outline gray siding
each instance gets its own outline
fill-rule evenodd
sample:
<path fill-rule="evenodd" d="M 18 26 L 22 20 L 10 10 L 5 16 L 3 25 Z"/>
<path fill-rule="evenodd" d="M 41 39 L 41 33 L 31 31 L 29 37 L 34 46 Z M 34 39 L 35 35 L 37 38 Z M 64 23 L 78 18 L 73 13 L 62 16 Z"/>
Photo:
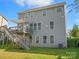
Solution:
<path fill-rule="evenodd" d="M 66 27 L 65 24 L 65 9 L 63 5 L 62 9 L 63 7 L 63 11 L 62 12 L 58 12 L 57 14 L 57 8 L 45 9 L 46 12 L 47 10 L 47 12 L 46 16 L 43 16 L 43 12 L 44 10 L 42 10 L 34 12 L 30 12 L 30 16 L 27 12 L 25 16 L 27 15 L 27 18 L 24 19 L 29 23 L 41 23 L 41 30 L 35 30 L 32 36 L 33 37 L 31 45 L 33 46 L 42 47 L 58 47 L 58 44 L 61 43 L 62 43 L 64 47 L 67 47 L 67 42 L 65 28 Z M 47 42 L 45 45 L 43 42 L 43 36 L 47 35 L 45 36 L 47 36 Z M 53 21 L 54 23 L 54 28 L 52 29 L 50 29 L 50 21 Z M 54 43 L 50 43 L 50 36 L 53 35 L 54 37 Z M 39 43 L 36 43 L 36 38 L 34 37 L 39 36 Z"/>

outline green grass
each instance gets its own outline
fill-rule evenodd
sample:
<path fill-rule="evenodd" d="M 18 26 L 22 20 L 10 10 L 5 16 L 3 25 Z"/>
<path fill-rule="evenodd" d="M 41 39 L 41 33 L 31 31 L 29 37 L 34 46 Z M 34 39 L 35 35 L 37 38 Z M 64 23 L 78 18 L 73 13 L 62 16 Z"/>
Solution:
<path fill-rule="evenodd" d="M 79 59 L 79 48 L 67 48 L 63 49 L 51 48 L 31 48 L 31 50 L 27 51 L 20 49 L 0 49 L 0 59 L 57 59 L 57 56 L 61 56 L 62 58 L 63 59 L 68 59 L 68 57 L 72 57 L 74 59 Z"/>
<path fill-rule="evenodd" d="M 69 48 L 64 48 L 60 49 L 56 48 L 31 48 L 31 49 L 27 51 L 28 50 L 24 50 L 21 48 L 20 47 L 16 48 L 18 46 L 14 47 L 13 44 L 12 42 L 11 44 L 11 42 L 7 44 L 5 43 L 4 45 L 0 45 L 0 59 L 57 59 L 58 56 L 61 56 L 62 58 L 63 59 L 69 59 L 71 56 L 71 59 L 79 59 L 79 48 L 76 48 L 76 42 L 78 41 L 74 40 L 70 39 L 72 40 L 68 40 L 68 47 L 71 47 Z M 73 47 L 75 48 L 72 48 Z"/>

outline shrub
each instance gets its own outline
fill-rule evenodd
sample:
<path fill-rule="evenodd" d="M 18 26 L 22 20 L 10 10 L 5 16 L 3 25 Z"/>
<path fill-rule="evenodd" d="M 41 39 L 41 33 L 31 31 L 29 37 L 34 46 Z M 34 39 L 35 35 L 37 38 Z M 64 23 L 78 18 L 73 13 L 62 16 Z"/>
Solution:
<path fill-rule="evenodd" d="M 70 48 L 77 47 L 77 43 L 79 39 L 79 38 L 77 38 L 71 37 L 73 38 L 68 38 L 67 42 L 68 44 L 69 49 Z"/>

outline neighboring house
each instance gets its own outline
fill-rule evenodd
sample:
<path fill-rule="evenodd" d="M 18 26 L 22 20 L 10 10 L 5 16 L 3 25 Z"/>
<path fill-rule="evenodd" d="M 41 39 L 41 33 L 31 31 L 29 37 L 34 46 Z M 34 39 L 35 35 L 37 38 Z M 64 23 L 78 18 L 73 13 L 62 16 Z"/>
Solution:
<path fill-rule="evenodd" d="M 7 26 L 8 25 L 8 21 L 7 20 L 4 16 L 0 15 L 0 40 L 3 40 L 4 37 L 3 36 L 1 32 L 2 32 L 3 29 L 4 31 L 4 26 Z"/>
<path fill-rule="evenodd" d="M 0 15 L 0 27 L 3 26 L 8 25 L 8 22 L 4 16 Z"/>
<path fill-rule="evenodd" d="M 31 35 L 31 40 L 29 41 L 31 41 L 30 45 L 33 47 L 57 47 L 62 46 L 63 47 L 67 47 L 67 43 L 66 32 L 66 27 L 65 23 L 66 25 L 65 20 L 66 20 L 65 13 L 65 3 L 60 3 L 52 5 L 42 7 L 29 10 L 28 10 L 18 13 L 19 17 L 19 19 L 24 21 L 26 22 L 22 24 L 20 23 L 18 24 L 18 28 L 24 31 L 25 32 L 30 31 Z"/>

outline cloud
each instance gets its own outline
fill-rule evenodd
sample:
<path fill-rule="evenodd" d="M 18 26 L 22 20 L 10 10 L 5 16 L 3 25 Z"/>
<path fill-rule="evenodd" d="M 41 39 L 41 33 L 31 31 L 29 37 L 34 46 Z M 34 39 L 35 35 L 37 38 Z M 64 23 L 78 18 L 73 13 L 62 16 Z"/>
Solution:
<path fill-rule="evenodd" d="M 30 6 L 44 6 L 49 5 L 53 2 L 55 1 L 53 0 L 14 0 L 18 5 L 23 6 L 27 5 Z"/>
<path fill-rule="evenodd" d="M 15 3 L 21 6 L 27 5 L 26 4 L 26 0 L 14 0 Z"/>

